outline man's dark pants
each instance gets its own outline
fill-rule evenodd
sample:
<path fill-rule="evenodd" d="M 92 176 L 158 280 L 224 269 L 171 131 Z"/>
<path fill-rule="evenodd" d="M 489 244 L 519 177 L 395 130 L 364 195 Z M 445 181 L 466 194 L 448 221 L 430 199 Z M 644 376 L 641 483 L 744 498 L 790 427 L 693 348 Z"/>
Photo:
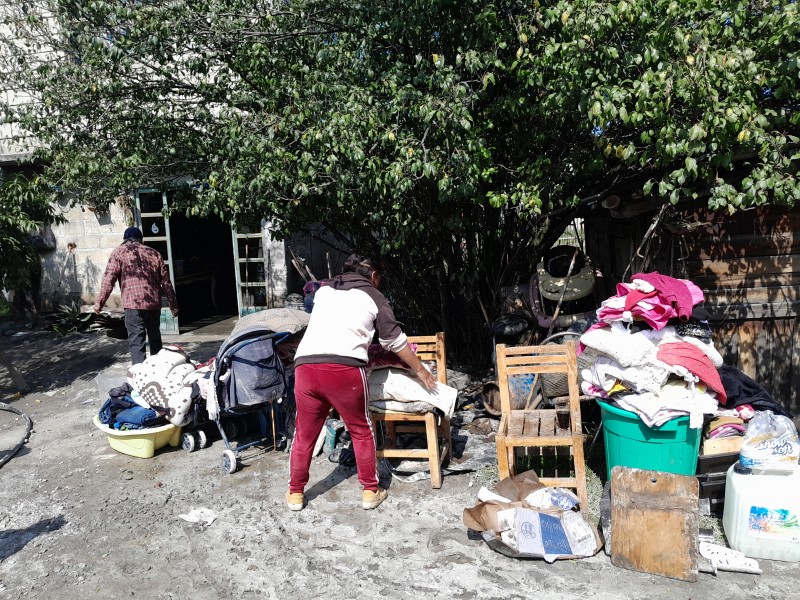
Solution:
<path fill-rule="evenodd" d="M 125 321 L 132 360 L 132 364 L 143 363 L 146 357 L 145 346 L 146 338 L 149 342 L 150 354 L 154 355 L 162 349 L 162 342 L 160 330 L 160 320 L 161 310 L 151 310 L 125 309 Z"/>

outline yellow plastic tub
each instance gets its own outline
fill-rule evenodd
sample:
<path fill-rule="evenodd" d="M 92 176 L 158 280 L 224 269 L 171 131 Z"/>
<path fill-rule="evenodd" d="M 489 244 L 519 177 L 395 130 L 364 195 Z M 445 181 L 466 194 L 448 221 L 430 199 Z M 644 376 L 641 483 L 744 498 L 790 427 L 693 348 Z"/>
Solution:
<path fill-rule="evenodd" d="M 173 447 L 179 447 L 181 440 L 181 428 L 171 424 L 145 429 L 125 431 L 118 431 L 103 424 L 99 421 L 99 417 L 95 415 L 93 421 L 97 428 L 106 434 L 111 448 L 121 453 L 140 458 L 152 458 L 157 450 L 168 444 Z"/>

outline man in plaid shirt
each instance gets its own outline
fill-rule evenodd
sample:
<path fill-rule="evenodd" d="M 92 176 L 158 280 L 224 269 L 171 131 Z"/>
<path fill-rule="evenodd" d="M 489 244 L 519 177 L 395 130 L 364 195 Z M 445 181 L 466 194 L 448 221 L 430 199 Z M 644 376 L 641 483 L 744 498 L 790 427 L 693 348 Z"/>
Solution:
<path fill-rule="evenodd" d="M 178 312 L 176 296 L 170 280 L 167 268 L 159 252 L 143 244 L 141 230 L 136 227 L 129 227 L 124 231 L 123 243 L 112 252 L 104 274 L 100 291 L 93 308 L 95 313 L 99 313 L 107 300 L 116 282 L 119 281 L 125 316 L 125 321 L 133 365 L 145 361 L 145 341 L 149 340 L 150 354 L 155 355 L 162 347 L 160 328 L 160 316 L 162 304 L 162 294 L 166 296 L 173 316 L 177 316 Z"/>

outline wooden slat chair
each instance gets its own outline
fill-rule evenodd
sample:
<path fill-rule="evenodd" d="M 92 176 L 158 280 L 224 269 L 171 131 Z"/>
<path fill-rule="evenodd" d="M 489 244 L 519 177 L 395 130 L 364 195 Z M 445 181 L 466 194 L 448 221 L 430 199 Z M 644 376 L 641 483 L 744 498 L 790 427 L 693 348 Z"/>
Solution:
<path fill-rule="evenodd" d="M 515 448 L 544 447 L 566 447 L 570 449 L 574 465 L 574 477 L 541 477 L 539 481 L 548 486 L 576 488 L 581 510 L 586 510 L 588 502 L 577 370 L 576 347 L 574 341 L 559 345 L 553 344 L 534 346 L 506 347 L 503 343 L 496 346 L 497 371 L 501 405 L 501 419 L 496 436 L 499 476 L 501 480 L 515 474 Z M 540 377 L 547 374 L 566 374 L 570 413 L 570 428 L 563 430 L 557 426 L 555 409 L 550 408 L 530 409 L 526 406 L 521 409 L 512 409 L 511 389 L 518 386 L 520 377 L 534 375 L 533 381 L 529 387 L 536 386 Z"/>
<path fill-rule="evenodd" d="M 442 484 L 442 464 L 451 451 L 451 430 L 450 419 L 433 411 L 421 414 L 386 411 L 384 412 L 371 412 L 373 426 L 377 431 L 378 423 L 384 423 L 384 439 L 383 448 L 377 450 L 377 458 L 397 458 L 428 459 L 432 488 L 439 489 Z M 447 381 L 445 337 L 443 331 L 427 336 L 410 336 L 407 341 L 411 344 L 417 344 L 417 354 L 421 361 L 435 360 L 436 364 L 436 379 L 445 385 Z M 406 449 L 397 447 L 396 434 L 409 432 L 426 432 L 426 449 Z"/>

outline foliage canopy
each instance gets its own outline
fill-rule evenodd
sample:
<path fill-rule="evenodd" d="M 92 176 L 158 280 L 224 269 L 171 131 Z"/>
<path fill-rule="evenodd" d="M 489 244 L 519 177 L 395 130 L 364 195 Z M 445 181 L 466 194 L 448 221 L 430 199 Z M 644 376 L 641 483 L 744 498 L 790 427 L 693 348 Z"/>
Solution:
<path fill-rule="evenodd" d="M 431 313 L 417 291 L 426 277 L 439 292 L 436 322 L 452 318 L 449 329 L 476 312 L 475 297 L 492 298 L 519 273 L 529 274 L 549 231 L 561 223 L 541 216 L 609 192 L 621 181 L 639 178 L 644 194 L 671 200 L 702 196 L 711 208 L 734 210 L 767 203 L 793 205 L 800 195 L 797 171 L 800 128 L 800 21 L 795 1 L 624 0 L 620 1 L 345 0 L 151 0 L 143 3 L 112 0 L 4 0 L 0 45 L 0 82 L 35 101 L 5 105 L 5 115 L 36 140 L 49 182 L 76 191 L 82 200 L 102 204 L 119 193 L 142 185 L 166 187 L 191 179 L 178 208 L 192 215 L 214 214 L 240 222 L 268 216 L 285 235 L 319 221 L 350 247 L 384 256 L 395 276 L 394 290 L 410 314 Z"/>

